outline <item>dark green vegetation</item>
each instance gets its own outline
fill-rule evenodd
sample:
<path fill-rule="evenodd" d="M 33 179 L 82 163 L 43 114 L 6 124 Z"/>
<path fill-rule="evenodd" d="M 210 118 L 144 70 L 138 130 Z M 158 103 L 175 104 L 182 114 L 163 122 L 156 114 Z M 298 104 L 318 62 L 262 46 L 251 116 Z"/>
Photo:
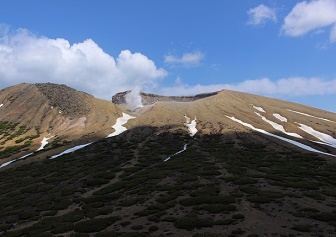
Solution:
<path fill-rule="evenodd" d="M 36 129 L 36 135 L 30 135 L 26 136 L 22 136 L 27 133 L 30 129 L 23 125 L 20 126 L 19 123 L 14 123 L 6 121 L 2 122 L 1 120 L 0 122 L 0 159 L 3 158 L 9 157 L 22 151 L 29 150 L 28 147 L 32 144 L 32 140 L 39 137 L 38 131 Z M 14 140 L 15 138 L 15 145 L 7 146 L 3 146 L 9 141 Z"/>
<path fill-rule="evenodd" d="M 254 138 L 262 135 L 256 134 L 247 134 L 244 140 L 236 139 L 235 134 L 198 136 L 194 139 L 181 130 L 174 133 L 162 132 L 155 128 L 139 127 L 115 137 L 97 142 L 93 145 L 53 160 L 48 160 L 0 172 L 0 235 L 5 236 L 145 236 L 168 236 L 170 232 L 177 236 L 217 236 L 301 236 L 333 236 L 336 225 L 336 164 L 313 154 L 292 153 L 285 148 L 282 153 L 276 152 L 267 146 L 254 143 Z M 168 162 L 162 162 L 166 157 L 182 149 L 185 143 L 189 144 L 186 151 L 173 157 Z"/>

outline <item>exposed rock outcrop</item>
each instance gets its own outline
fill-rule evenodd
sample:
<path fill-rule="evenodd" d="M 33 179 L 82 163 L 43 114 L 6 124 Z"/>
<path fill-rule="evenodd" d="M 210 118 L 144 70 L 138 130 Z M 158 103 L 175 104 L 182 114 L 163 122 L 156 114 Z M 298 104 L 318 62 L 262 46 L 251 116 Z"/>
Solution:
<path fill-rule="evenodd" d="M 51 106 L 55 107 L 59 107 L 64 115 L 69 115 L 75 117 L 79 117 L 87 114 L 90 110 L 90 106 L 88 103 L 88 99 L 95 98 L 91 95 L 83 92 L 79 92 L 74 89 L 64 85 L 55 84 L 51 83 L 37 83 L 36 86 L 41 92 L 48 99 Z"/>
<path fill-rule="evenodd" d="M 185 102 L 196 101 L 196 100 L 212 96 L 217 94 L 219 92 L 206 93 L 198 94 L 194 96 L 163 96 L 155 94 L 145 93 L 141 92 L 140 95 L 142 97 L 142 101 L 143 105 L 150 105 L 160 101 L 168 101 Z M 119 105 L 123 105 L 126 104 L 125 96 L 129 91 L 124 91 L 126 92 L 122 92 L 118 93 L 112 97 L 112 103 Z"/>

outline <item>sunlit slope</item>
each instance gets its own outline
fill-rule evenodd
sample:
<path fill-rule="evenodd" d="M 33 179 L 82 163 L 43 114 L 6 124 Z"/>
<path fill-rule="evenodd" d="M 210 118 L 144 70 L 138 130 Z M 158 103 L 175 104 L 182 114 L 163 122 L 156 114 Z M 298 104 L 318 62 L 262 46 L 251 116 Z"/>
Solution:
<path fill-rule="evenodd" d="M 0 138 L 1 146 L 0 154 L 9 149 L 8 147 L 13 147 L 11 151 L 6 153 L 2 158 L 0 162 L 7 161 L 12 157 L 16 158 L 38 149 L 41 145 L 43 138 L 48 138 L 46 148 L 57 147 L 74 143 L 78 143 L 83 140 L 88 140 L 93 141 L 104 137 L 113 131 L 111 127 L 115 122 L 122 110 L 110 102 L 105 100 L 97 99 L 86 93 L 77 91 L 64 85 L 60 85 L 48 83 L 46 84 L 22 84 L 6 88 L 0 91 L 0 119 L 2 126 L 2 133 Z"/>
<path fill-rule="evenodd" d="M 224 90 L 215 95 L 205 98 L 190 102 L 157 102 L 141 109 L 140 115 L 135 119 L 128 123 L 128 127 L 135 127 L 141 125 L 146 125 L 158 127 L 163 126 L 170 130 L 179 129 L 188 129 L 185 125 L 186 120 L 184 115 L 192 119 L 196 118 L 198 134 L 218 134 L 246 132 L 259 132 L 254 129 L 260 129 L 273 134 L 308 145 L 321 151 L 336 154 L 336 115 L 333 113 L 298 104 L 270 98 L 239 92 Z M 271 140 L 278 140 L 273 137 L 265 136 Z M 289 143 L 282 141 L 277 141 L 281 143 Z"/>

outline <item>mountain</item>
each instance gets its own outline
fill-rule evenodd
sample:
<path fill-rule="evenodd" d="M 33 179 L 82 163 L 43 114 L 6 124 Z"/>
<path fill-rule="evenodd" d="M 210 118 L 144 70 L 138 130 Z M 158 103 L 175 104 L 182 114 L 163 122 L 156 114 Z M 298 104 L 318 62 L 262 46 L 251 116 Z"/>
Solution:
<path fill-rule="evenodd" d="M 18 126 L 38 130 L 33 126 L 39 126 L 39 141 L 49 133 L 50 126 L 43 126 L 44 118 L 52 121 L 69 117 L 75 120 L 85 116 L 89 122 L 94 113 L 99 123 L 101 116 L 110 116 L 108 125 L 99 125 L 101 135 L 92 135 L 92 140 L 84 139 L 82 134 L 71 137 L 73 141 L 66 146 L 48 147 L 0 169 L 0 236 L 195 236 L 334 236 L 336 224 L 336 162 L 336 115 L 330 112 L 284 101 L 228 90 L 191 97 L 166 97 L 152 94 L 140 93 L 144 106 L 128 112 L 124 92 L 114 96 L 112 102 L 98 100 L 89 95 L 61 85 L 48 84 L 34 85 L 25 84 L 3 89 L 0 93 L 0 110 L 2 127 L 7 126 L 6 133 L 13 124 L 19 123 L 10 135 L 17 134 Z M 56 155 L 72 146 L 74 151 L 61 156 Z M 95 130 L 89 126 L 97 125 L 93 122 L 80 131 Z M 15 93 L 20 95 L 12 103 L 9 97 Z M 52 110 L 51 106 L 57 110 L 52 115 L 43 111 Z M 56 122 L 53 131 L 59 131 Z M 66 130 L 58 135 L 67 136 Z M 39 109 L 43 104 L 47 110 Z M 28 111 L 28 104 L 34 113 Z M 16 101 L 21 97 L 26 97 L 21 101 Z M 38 107 L 30 106 L 34 102 Z M 63 113 L 56 113 L 60 108 Z"/>
<path fill-rule="evenodd" d="M 41 146 L 41 142 L 45 138 L 49 144 L 44 148 L 58 148 L 53 152 L 58 152 L 79 143 L 98 140 L 106 136 L 114 130 L 110 127 L 115 123 L 116 118 L 122 114 L 122 110 L 111 103 L 107 101 L 95 98 L 87 93 L 77 91 L 65 85 L 48 83 L 44 84 L 22 84 L 10 87 L 0 90 L 0 110 L 1 132 L 2 137 L 0 139 L 1 146 L 0 153 L 1 163 L 17 158 L 37 150 Z M 44 157 L 50 154 L 46 153 Z"/>

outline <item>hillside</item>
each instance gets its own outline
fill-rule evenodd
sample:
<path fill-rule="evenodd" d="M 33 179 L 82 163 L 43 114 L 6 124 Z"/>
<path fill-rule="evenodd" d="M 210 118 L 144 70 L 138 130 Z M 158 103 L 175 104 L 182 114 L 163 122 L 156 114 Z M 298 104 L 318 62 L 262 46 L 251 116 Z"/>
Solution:
<path fill-rule="evenodd" d="M 164 128 L 146 127 L 137 127 L 114 137 L 100 141 L 75 152 L 55 159 L 27 165 L 0 173 L 1 227 L 4 236 L 176 236 L 332 236 L 335 228 L 336 163 L 312 153 L 304 153 L 283 147 L 280 152 L 258 142 L 265 139 L 261 133 L 247 132 L 233 133 L 191 136 L 181 129 L 174 132 L 167 132 Z M 171 156 L 184 148 L 187 143 L 185 152 Z"/>
<path fill-rule="evenodd" d="M 87 93 L 77 91 L 64 85 L 60 85 L 49 83 L 44 84 L 22 84 L 6 88 L 0 91 L 0 104 L 2 104 L 0 109 L 1 133 L 0 141 L 1 145 L 0 150 L 0 164 L 19 157 L 37 150 L 41 146 L 41 142 L 46 138 L 48 143 L 45 148 L 58 148 L 62 150 L 75 144 L 101 139 L 113 131 L 112 126 L 123 110 L 115 106 L 110 102 L 95 98 Z"/>
<path fill-rule="evenodd" d="M 93 108 L 98 122 L 105 115 L 112 113 L 104 137 L 96 135 L 96 140 L 73 140 L 73 144 L 43 150 L 0 169 L 0 236 L 84 236 L 96 237 L 109 236 L 208 236 L 212 237 L 229 236 L 334 236 L 336 224 L 336 175 L 336 115 L 330 112 L 280 100 L 226 90 L 209 94 L 200 98 L 175 99 L 142 93 L 142 99 L 148 99 L 144 106 L 133 111 L 126 111 L 127 106 L 123 103 L 116 105 L 107 101 L 101 102 L 84 93 L 72 98 L 74 92 L 68 87 L 44 85 L 18 85 L 35 91 L 36 98 L 43 96 L 46 106 L 61 108 L 66 112 L 54 116 L 71 117 L 75 120 L 84 116 L 91 119 Z M 8 113 L 10 104 L 7 96 L 0 99 Z M 5 116 L 9 127 L 18 120 Z M 63 106 L 75 99 L 77 106 Z M 56 155 L 68 148 L 72 148 L 66 155 Z M 97 109 L 100 102 L 104 105 Z M 159 98 L 156 102 L 150 98 Z"/>
<path fill-rule="evenodd" d="M 265 132 L 273 134 L 289 140 L 298 142 L 317 150 L 336 155 L 336 117 L 334 113 L 329 112 L 298 104 L 245 93 L 225 90 L 207 97 L 190 102 L 180 102 L 164 101 L 145 106 L 135 111 L 137 118 L 129 121 L 127 126 L 131 128 L 141 125 L 158 127 L 165 126 L 169 131 L 173 131 L 179 128 L 187 130 L 185 115 L 192 120 L 197 116 L 196 123 L 197 134 L 225 134 L 256 131 L 261 129 Z M 275 142 L 292 147 L 293 143 L 284 142 L 280 140 Z M 260 142 L 267 143 L 274 140 L 266 135 L 267 139 Z"/>

